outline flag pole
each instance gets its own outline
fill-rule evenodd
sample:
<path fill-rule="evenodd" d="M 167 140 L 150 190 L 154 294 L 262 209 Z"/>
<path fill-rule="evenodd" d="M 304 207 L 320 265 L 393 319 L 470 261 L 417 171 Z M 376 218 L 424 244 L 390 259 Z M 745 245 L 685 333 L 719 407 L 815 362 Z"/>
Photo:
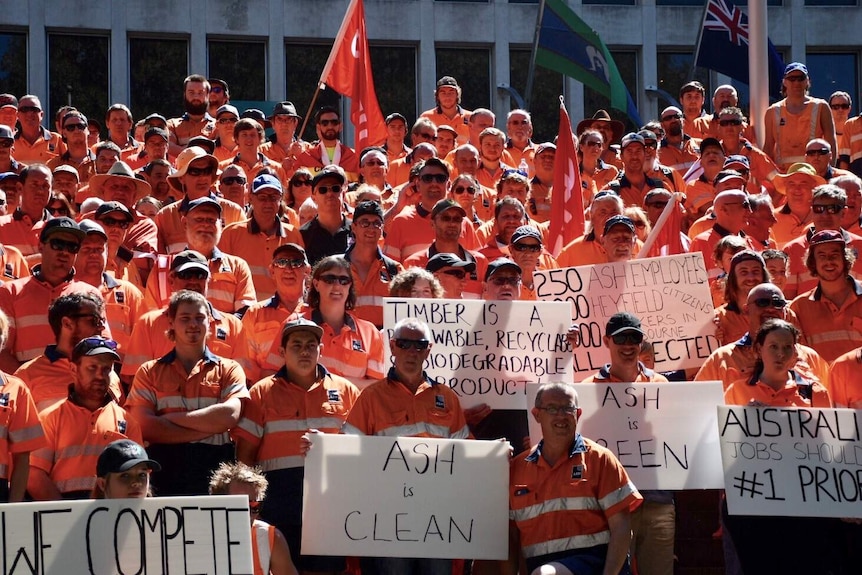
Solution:
<path fill-rule="evenodd" d="M 545 0 L 540 0 L 536 23 L 535 27 L 528 72 L 527 82 L 525 92 L 525 107 L 528 112 L 530 110 L 532 93 L 534 82 L 536 59 L 543 14 L 545 6 Z"/>
<path fill-rule="evenodd" d="M 302 140 L 304 132 L 307 126 L 310 117 L 318 96 L 321 90 L 326 85 L 318 83 L 314 93 L 307 112 L 304 118 L 300 131 L 298 132 L 300 141 Z"/>
<path fill-rule="evenodd" d="M 694 78 L 695 67 L 697 66 L 697 61 L 701 45 L 705 23 L 708 11 L 709 1 L 707 0 L 705 3 L 703 12 L 701 25 L 699 29 L 695 49 L 693 53 L 694 57 L 691 64 L 689 72 L 688 80 L 693 80 Z"/>
<path fill-rule="evenodd" d="M 651 230 L 649 235 L 638 253 L 633 259 L 645 258 L 658 238 L 661 231 L 674 209 L 677 209 L 676 205 L 677 201 L 677 194 L 671 194 L 671 197 L 657 221 L 655 225 Z"/>

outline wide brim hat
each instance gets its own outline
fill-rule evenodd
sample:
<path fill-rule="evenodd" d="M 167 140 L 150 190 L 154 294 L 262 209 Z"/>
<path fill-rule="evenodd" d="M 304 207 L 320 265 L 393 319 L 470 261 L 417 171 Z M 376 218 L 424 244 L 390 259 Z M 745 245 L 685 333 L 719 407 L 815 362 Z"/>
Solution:
<path fill-rule="evenodd" d="M 594 114 L 592 118 L 581 120 L 576 127 L 576 133 L 579 137 L 585 130 L 590 129 L 595 122 L 608 122 L 613 130 L 613 141 L 616 142 L 620 140 L 625 131 L 625 127 L 623 123 L 617 120 L 613 120 L 606 110 L 600 109 Z"/>
<path fill-rule="evenodd" d="M 101 199 L 105 200 L 103 186 L 110 178 L 122 178 L 135 184 L 135 198 L 136 200 L 151 194 L 151 188 L 150 184 L 136 177 L 132 169 L 124 161 L 116 161 L 106 174 L 98 174 L 92 175 L 89 179 L 89 187 L 92 194 Z"/>
<path fill-rule="evenodd" d="M 205 158 L 214 167 L 213 182 L 218 176 L 218 168 L 219 162 L 216 157 L 208 153 L 202 148 L 196 146 L 192 146 L 183 150 L 176 159 L 177 168 L 176 172 L 168 176 L 167 180 L 171 187 L 176 191 L 183 192 L 181 178 L 186 175 L 189 166 L 193 161 Z"/>

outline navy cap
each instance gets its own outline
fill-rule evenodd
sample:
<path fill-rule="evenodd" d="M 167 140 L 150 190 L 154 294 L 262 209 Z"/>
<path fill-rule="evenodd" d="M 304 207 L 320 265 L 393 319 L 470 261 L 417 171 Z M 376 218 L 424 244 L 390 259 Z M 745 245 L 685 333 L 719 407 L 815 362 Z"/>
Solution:
<path fill-rule="evenodd" d="M 805 64 L 798 62 L 792 62 L 786 66 L 784 72 L 783 76 L 785 77 L 789 74 L 795 71 L 802 72 L 805 76 L 809 76 L 808 70 Z"/>
<path fill-rule="evenodd" d="M 182 272 L 191 269 L 198 269 L 204 271 L 208 274 L 210 273 L 209 264 L 205 256 L 199 252 L 192 250 L 184 250 L 175 255 L 171 263 L 171 271 Z"/>
<path fill-rule="evenodd" d="M 633 331 L 644 334 L 641 326 L 641 322 L 637 316 L 628 312 L 618 312 L 610 317 L 606 325 L 606 336 L 611 337 L 626 331 Z"/>
<path fill-rule="evenodd" d="M 40 234 L 40 242 L 44 243 L 53 235 L 60 233 L 68 233 L 73 235 L 80 240 L 83 240 L 86 235 L 75 220 L 68 217 L 60 217 L 50 219 L 46 222 Z"/>
<path fill-rule="evenodd" d="M 509 244 L 514 244 L 523 239 L 530 238 L 537 239 L 542 245 L 543 241 L 542 236 L 538 229 L 529 225 L 524 225 L 517 228 L 512 235 Z"/>
<path fill-rule="evenodd" d="M 489 263 L 485 275 L 484 280 L 486 281 L 498 271 L 505 268 L 513 269 L 520 274 L 522 273 L 522 268 L 512 260 L 504 257 L 500 257 Z"/>
<path fill-rule="evenodd" d="M 433 273 L 447 267 L 462 268 L 469 272 L 475 271 L 476 267 L 476 263 L 463 260 L 455 254 L 451 253 L 437 253 L 428 260 L 425 266 L 426 271 Z"/>
<path fill-rule="evenodd" d="M 276 190 L 279 194 L 283 193 L 282 185 L 278 178 L 270 174 L 261 174 L 253 180 L 251 193 L 256 194 L 265 189 L 271 189 Z"/>
<path fill-rule="evenodd" d="M 184 213 L 188 213 L 197 208 L 204 206 L 209 206 L 217 210 L 221 215 L 222 211 L 222 207 L 220 203 L 216 200 L 208 196 L 203 196 L 203 197 L 192 200 L 188 203 Z"/>
<path fill-rule="evenodd" d="M 616 215 L 609 218 L 605 223 L 603 231 L 603 234 L 607 234 L 613 227 L 618 225 L 622 225 L 626 227 L 633 233 L 635 232 L 635 228 L 634 224 L 632 220 L 626 216 L 622 215 Z"/>
<path fill-rule="evenodd" d="M 98 458 L 96 471 L 98 477 L 105 477 L 109 473 L 119 473 L 124 472 L 142 463 L 147 464 L 148 468 L 154 471 L 161 471 L 161 465 L 154 460 L 150 459 L 145 449 L 140 445 L 129 439 L 119 439 L 107 445 Z"/>
<path fill-rule="evenodd" d="M 111 355 L 116 362 L 122 360 L 117 352 L 117 344 L 115 341 L 97 336 L 93 336 L 81 340 L 74 347 L 71 355 L 72 361 L 76 361 L 85 356 L 107 355 Z"/>
<path fill-rule="evenodd" d="M 383 220 L 384 214 L 381 206 L 378 202 L 367 200 L 366 201 L 362 201 L 356 204 L 353 214 L 353 219 L 354 221 L 360 217 L 366 215 L 373 215 Z"/>

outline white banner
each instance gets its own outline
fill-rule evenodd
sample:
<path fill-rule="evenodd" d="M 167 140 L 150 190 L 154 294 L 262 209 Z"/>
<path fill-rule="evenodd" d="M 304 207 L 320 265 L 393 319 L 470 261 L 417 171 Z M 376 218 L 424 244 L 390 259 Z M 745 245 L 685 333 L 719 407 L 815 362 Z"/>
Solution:
<path fill-rule="evenodd" d="M 717 411 L 728 508 L 729 514 L 781 516 L 862 518 L 862 411 L 846 409 L 818 409 L 728 406 L 720 405 Z"/>
<path fill-rule="evenodd" d="M 448 385 L 458 394 L 462 408 L 485 403 L 495 409 L 524 409 L 526 383 L 556 381 L 573 382 L 573 348 L 566 342 L 566 333 L 571 323 L 568 305 L 563 302 L 550 302 L 414 299 L 385 298 L 384 303 L 384 333 L 388 340 L 397 321 L 409 317 L 415 317 L 429 324 L 433 333 L 433 347 L 425 365 L 427 373 L 437 381 Z M 385 365 L 391 365 L 389 349 L 386 345 Z"/>
<path fill-rule="evenodd" d="M 253 575 L 248 499 L 244 496 L 200 496 L 135 499 L 63 501 L 9 504 L 0 505 L 0 520 L 3 573 L 101 575 L 120 573 L 196 573 L 217 575 Z"/>
<path fill-rule="evenodd" d="M 716 424 L 715 406 L 723 402 L 722 383 L 715 382 L 614 383 L 587 383 L 573 385 L 578 394 L 582 415 L 578 422 L 578 431 L 584 436 L 610 449 L 617 457 L 638 489 L 656 490 L 719 489 L 724 486 Z M 531 415 L 530 434 L 533 445 L 541 438 L 541 428 Z M 530 385 L 528 391 L 529 405 L 533 407 L 538 386 Z"/>
<path fill-rule="evenodd" d="M 609 361 L 609 353 L 602 340 L 607 320 L 615 313 L 625 311 L 633 313 L 641 320 L 646 339 L 654 344 L 656 369 L 661 372 L 700 367 L 711 352 L 719 346 L 715 333 L 713 306 L 702 254 L 694 253 L 559 269 L 538 271 L 534 273 L 537 297 L 544 301 L 570 301 L 572 322 L 579 327 L 580 345 L 575 351 L 574 369 L 577 375 L 590 375 Z"/>
<path fill-rule="evenodd" d="M 509 446 L 504 442 L 403 437 L 399 438 L 326 434 L 311 434 L 312 447 L 306 458 L 304 484 L 302 554 L 392 557 L 506 559 L 508 546 L 508 492 Z"/>

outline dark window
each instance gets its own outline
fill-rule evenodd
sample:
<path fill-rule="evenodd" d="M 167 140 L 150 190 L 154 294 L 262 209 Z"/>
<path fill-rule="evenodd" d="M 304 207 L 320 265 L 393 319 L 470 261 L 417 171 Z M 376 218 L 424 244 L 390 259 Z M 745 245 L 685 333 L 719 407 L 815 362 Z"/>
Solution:
<path fill-rule="evenodd" d="M 623 122 L 626 126 L 626 131 L 632 131 L 637 128 L 628 117 L 624 110 L 618 110 L 610 108 L 610 99 L 590 88 L 585 85 L 584 90 L 584 118 L 591 118 L 598 109 L 606 109 L 612 118 Z M 637 106 L 638 69 L 637 64 L 637 53 L 632 51 L 619 51 L 611 50 L 611 54 L 618 69 L 621 77 Z"/>
<path fill-rule="evenodd" d="M 107 36 L 86 35 L 82 34 L 70 35 L 57 33 L 48 35 L 49 53 L 49 107 L 45 114 L 47 124 L 54 126 L 54 113 L 62 106 L 70 104 L 88 116 L 101 121 L 109 104 L 109 40 Z"/>
<path fill-rule="evenodd" d="M 477 108 L 489 108 L 491 95 L 490 53 L 489 48 L 476 48 L 436 46 L 436 61 L 437 79 L 443 76 L 452 76 L 457 80 L 462 89 L 462 106 L 470 110 Z"/>
<path fill-rule="evenodd" d="M 536 65 L 530 109 L 533 126 L 533 142 L 553 141 L 559 131 L 559 96 L 563 94 L 563 78 L 562 74 Z M 531 50 L 511 48 L 510 53 L 510 84 L 522 97 L 526 99 L 526 88 Z M 518 106 L 512 98 L 512 110 Z M 502 127 L 505 123 L 505 117 L 498 123 Z"/>
<path fill-rule="evenodd" d="M 858 57 L 856 53 L 808 53 L 806 57 L 806 64 L 809 71 L 811 82 L 810 95 L 827 100 L 834 91 L 846 91 L 856 100 L 859 86 L 858 69 Z M 853 109 L 860 109 L 858 103 L 854 104 Z"/>
<path fill-rule="evenodd" d="M 257 101 L 266 100 L 266 43 L 261 41 L 236 41 L 208 40 L 208 77 L 223 79 L 229 86 L 232 100 L 250 100 Z"/>
<path fill-rule="evenodd" d="M 411 46 L 377 46 L 371 45 L 370 50 L 375 89 L 379 104 L 384 117 L 393 112 L 400 112 L 411 122 L 418 116 L 417 105 L 416 49 Z"/>
<path fill-rule="evenodd" d="M 673 98 L 678 101 L 680 88 L 691 80 L 691 68 L 694 56 L 692 50 L 685 52 L 671 52 L 659 51 L 657 55 L 658 88 L 666 92 Z M 705 86 L 705 108 L 710 106 L 712 91 L 709 80 L 709 71 L 703 68 L 695 67 L 694 80 L 700 81 Z M 660 94 L 659 99 L 659 111 L 673 104 Z"/>
<path fill-rule="evenodd" d="M 182 93 L 182 82 L 188 74 L 188 42 L 183 39 L 167 39 L 129 38 L 130 84 L 130 107 L 136 120 L 144 118 L 151 113 L 158 112 L 167 118 L 178 117 L 183 112 Z"/>
<path fill-rule="evenodd" d="M 2 92 L 10 93 L 20 97 L 28 92 L 27 87 L 27 35 L 22 33 L 0 33 L 0 86 L 2 86 Z"/>

